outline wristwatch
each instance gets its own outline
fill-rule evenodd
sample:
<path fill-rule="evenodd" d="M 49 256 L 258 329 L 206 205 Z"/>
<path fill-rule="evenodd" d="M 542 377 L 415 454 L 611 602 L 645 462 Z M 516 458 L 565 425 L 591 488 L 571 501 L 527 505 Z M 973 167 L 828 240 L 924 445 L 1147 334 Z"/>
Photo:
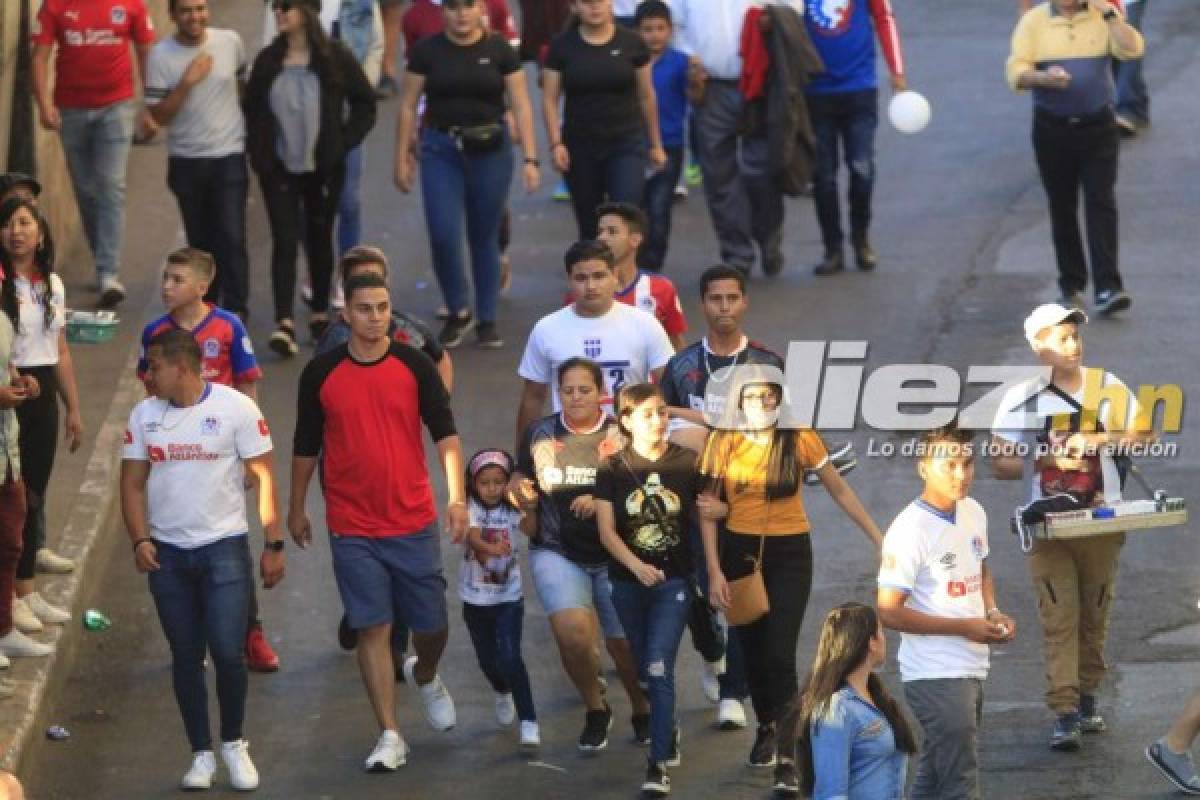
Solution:
<path fill-rule="evenodd" d="M 285 543 L 284 539 L 274 540 L 275 541 L 269 540 L 265 541 L 264 546 L 264 551 L 277 552 L 282 552 L 285 547 Z"/>

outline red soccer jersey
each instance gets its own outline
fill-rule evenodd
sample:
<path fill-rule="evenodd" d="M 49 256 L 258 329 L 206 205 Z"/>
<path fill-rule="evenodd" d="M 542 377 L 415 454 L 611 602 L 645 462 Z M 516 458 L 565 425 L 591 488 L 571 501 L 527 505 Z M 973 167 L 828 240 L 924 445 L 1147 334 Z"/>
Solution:
<path fill-rule="evenodd" d="M 259 380 L 263 375 L 254 355 L 252 344 L 240 319 L 235 314 L 210 305 L 210 312 L 191 332 L 202 349 L 202 378 L 207 381 L 233 387 Z M 145 381 L 147 366 L 145 355 L 146 348 L 155 336 L 165 331 L 180 328 L 168 313 L 150 323 L 143 329 L 142 344 L 138 364 L 138 378 Z"/>
<path fill-rule="evenodd" d="M 640 270 L 633 282 L 613 294 L 617 301 L 637 308 L 653 315 L 660 323 L 669 336 L 680 335 L 687 331 L 688 326 L 675 287 L 669 278 L 661 275 Z M 565 296 L 564 305 L 569 305 L 575 301 L 573 295 L 569 292 Z"/>
<path fill-rule="evenodd" d="M 156 39 L 153 24 L 142 0 L 44 0 L 33 26 L 32 42 L 36 45 L 57 46 L 54 104 L 62 108 L 99 108 L 133 98 L 134 90 L 130 43 L 149 45 Z"/>

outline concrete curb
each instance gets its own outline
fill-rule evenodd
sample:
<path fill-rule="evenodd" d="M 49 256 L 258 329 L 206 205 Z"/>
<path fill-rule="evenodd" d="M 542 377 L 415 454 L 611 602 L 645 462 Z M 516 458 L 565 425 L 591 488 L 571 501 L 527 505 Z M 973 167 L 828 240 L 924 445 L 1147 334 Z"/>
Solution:
<path fill-rule="evenodd" d="M 46 659 L 17 661 L 8 672 L 17 672 L 18 665 L 36 665 L 31 675 L 16 680 L 18 692 L 0 707 L 5 721 L 4 739 L 0 741 L 0 768 L 14 770 L 39 722 L 43 697 L 66 678 L 66 671 L 59 666 L 71 664 L 78 635 L 71 626 L 82 624 L 83 609 L 78 605 L 88 590 L 89 576 L 101 573 L 105 565 L 90 558 L 98 537 L 118 509 L 120 449 L 130 410 L 145 394 L 134 368 L 139 344 L 135 343 L 122 362 L 124 366 L 111 403 L 99 431 L 80 486 L 57 547 L 61 553 L 75 560 L 76 571 L 48 582 L 42 589 L 52 603 L 69 609 L 74 619 L 65 626 L 52 626 L 38 639 L 55 643 L 57 651 Z"/>

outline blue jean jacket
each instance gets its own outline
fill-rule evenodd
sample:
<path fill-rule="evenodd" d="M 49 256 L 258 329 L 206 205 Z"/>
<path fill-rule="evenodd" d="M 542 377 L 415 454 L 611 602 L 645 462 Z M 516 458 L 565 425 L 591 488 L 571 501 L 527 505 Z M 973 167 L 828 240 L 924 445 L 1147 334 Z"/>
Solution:
<path fill-rule="evenodd" d="M 810 731 L 815 782 L 812 800 L 903 800 L 908 755 L 897 750 L 892 728 L 883 714 L 849 687 L 844 687 L 832 696 L 827 713 L 820 719 L 812 722 Z"/>

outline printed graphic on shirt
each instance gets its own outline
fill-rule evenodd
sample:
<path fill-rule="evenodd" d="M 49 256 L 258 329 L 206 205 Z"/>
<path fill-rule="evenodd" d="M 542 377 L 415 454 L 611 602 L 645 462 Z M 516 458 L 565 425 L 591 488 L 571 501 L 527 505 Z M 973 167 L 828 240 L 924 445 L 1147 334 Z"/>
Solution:
<path fill-rule="evenodd" d="M 636 489 L 626 497 L 625 508 L 634 532 L 633 541 L 637 548 L 648 553 L 665 553 L 681 541 L 680 516 L 682 505 L 678 495 L 663 485 L 660 475 L 655 471 L 649 475 L 644 486 Z"/>
<path fill-rule="evenodd" d="M 829 35 L 838 35 L 845 32 L 853 17 L 855 0 L 809 0 L 806 7 L 806 11 L 816 30 Z"/>

